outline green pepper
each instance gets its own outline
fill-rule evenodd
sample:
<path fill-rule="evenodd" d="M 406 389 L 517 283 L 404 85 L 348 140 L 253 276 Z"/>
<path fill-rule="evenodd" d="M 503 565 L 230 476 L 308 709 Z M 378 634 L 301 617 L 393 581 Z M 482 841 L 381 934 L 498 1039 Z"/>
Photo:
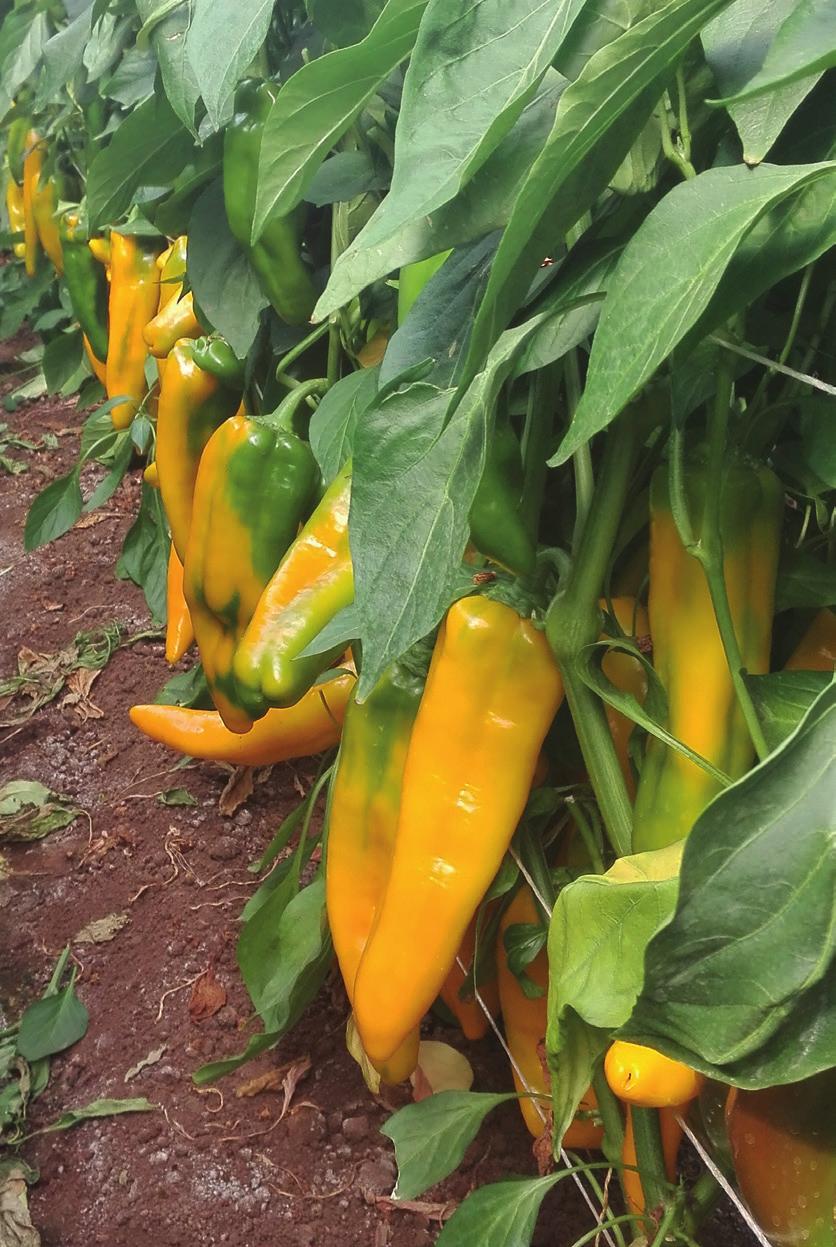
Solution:
<path fill-rule="evenodd" d="M 500 411 L 489 445 L 481 479 L 476 491 L 469 515 L 472 541 L 480 552 L 518 575 L 529 575 L 534 571 L 536 552 L 534 542 L 522 516 L 523 471 L 519 443 L 508 419 Z M 398 308 L 398 326 L 402 325 L 422 289 L 452 253 L 447 251 L 403 267 L 399 275 Z"/>
<path fill-rule="evenodd" d="M 104 270 L 91 253 L 88 244 L 88 232 L 83 209 L 78 206 L 65 210 L 59 218 L 59 232 L 64 264 L 64 279 L 74 314 L 97 359 L 104 363 L 107 357 L 108 339 L 108 284 Z"/>
<path fill-rule="evenodd" d="M 30 121 L 26 116 L 18 115 L 11 122 L 8 127 L 6 139 L 6 153 L 9 170 L 15 182 L 19 186 L 23 184 L 23 175 L 24 161 L 28 144 L 28 137 L 30 129 Z"/>
<path fill-rule="evenodd" d="M 204 336 L 195 340 L 192 349 L 192 356 L 197 366 L 213 376 L 231 386 L 239 386 L 243 385 L 244 369 L 244 361 L 238 359 L 228 342 L 224 338 Z"/>
<path fill-rule="evenodd" d="M 651 487 L 651 534 L 649 615 L 654 667 L 668 695 L 668 731 L 734 780 L 742 776 L 752 764 L 753 746 L 736 697 L 703 568 L 682 543 L 671 509 L 669 470 L 665 464 L 655 472 Z M 781 484 L 769 469 L 730 455 L 723 474 L 720 503 L 720 531 L 724 555 L 724 574 L 735 631 L 745 669 L 752 675 L 768 672 L 783 502 Z M 702 810 L 721 788 L 720 782 L 707 771 L 655 737 L 649 737 L 639 782 L 634 815 L 633 852 L 662 848 L 686 836 Z M 708 483 L 706 463 L 697 458 L 685 467 L 685 493 L 697 540 Z"/>
<path fill-rule="evenodd" d="M 271 417 L 232 416 L 215 431 L 203 451 L 197 476 L 185 565 L 185 592 L 204 669 L 217 708 L 226 719 L 235 714 L 226 692 L 230 684 L 233 652 L 255 611 L 264 590 L 315 502 L 320 477 L 311 448 L 294 430 L 288 406 L 296 397 L 292 394 Z"/>
<path fill-rule="evenodd" d="M 300 255 L 300 209 L 288 215 L 270 218 L 256 243 L 252 238 L 260 146 L 265 121 L 279 90 L 275 84 L 267 81 L 245 80 L 237 87 L 234 114 L 225 131 L 223 163 L 224 200 L 230 230 L 248 256 L 264 293 L 279 316 L 288 324 L 302 324 L 308 321 L 316 300 L 316 294 L 309 272 Z"/>

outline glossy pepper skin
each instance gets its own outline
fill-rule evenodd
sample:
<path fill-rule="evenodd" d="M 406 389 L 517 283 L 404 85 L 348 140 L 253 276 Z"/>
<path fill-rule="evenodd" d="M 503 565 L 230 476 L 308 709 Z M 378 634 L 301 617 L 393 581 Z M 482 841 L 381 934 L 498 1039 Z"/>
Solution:
<path fill-rule="evenodd" d="M 279 419 L 234 416 L 224 422 L 210 437 L 201 457 L 194 490 L 194 502 L 186 556 L 186 591 L 206 677 L 217 708 L 226 719 L 235 718 L 235 694 L 230 677 L 234 650 L 258 606 L 262 594 L 313 505 L 320 480 L 317 466 L 310 447 L 277 412 Z"/>
<path fill-rule="evenodd" d="M 112 256 L 112 251 L 110 238 L 106 238 L 102 236 L 97 236 L 90 239 L 88 243 L 89 250 L 93 256 L 105 269 L 108 281 L 110 281 L 110 268 Z"/>
<path fill-rule="evenodd" d="M 355 990 L 355 1015 L 361 1039 L 372 1061 L 387 1061 L 434 1001 L 448 974 L 468 924 L 498 868 L 526 804 L 543 740 L 562 698 L 562 683 L 544 634 L 510 606 L 485 597 L 469 597 L 456 602 L 447 613 L 435 645 L 426 686 L 407 755 L 395 852 L 382 905 L 357 975 Z"/>
<path fill-rule="evenodd" d="M 159 272 L 156 261 L 159 248 L 149 240 L 120 234 L 114 231 L 111 235 L 111 277 L 109 299 L 109 335 L 107 361 L 107 397 L 127 396 L 127 400 L 111 409 L 111 419 L 116 429 L 126 428 L 131 422 L 147 389 L 145 374 L 146 346 L 142 335 L 145 324 L 155 313 L 159 296 Z"/>
<path fill-rule="evenodd" d="M 182 286 L 187 268 L 187 252 L 188 240 L 186 235 L 179 235 L 157 258 L 157 266 L 160 272 L 160 283 L 158 313 L 163 311 L 169 304 L 180 299 L 182 292 Z"/>
<path fill-rule="evenodd" d="M 106 362 L 108 343 L 108 284 L 101 265 L 96 261 L 89 248 L 86 224 L 82 209 L 75 207 L 66 210 L 59 219 L 59 231 L 64 261 L 64 280 L 74 313 L 94 355 L 102 363 Z"/>
<path fill-rule="evenodd" d="M 642 664 L 628 653 L 613 649 L 603 657 L 601 667 L 604 675 L 619 691 L 632 693 L 640 703 L 644 702 L 647 692 L 647 676 Z M 606 705 L 605 710 L 607 721 L 628 791 L 631 797 L 635 796 L 635 780 L 629 754 L 629 742 L 635 727 L 634 722 L 612 706 Z M 650 631 L 647 614 L 643 606 L 632 597 L 625 596 L 611 599 L 610 604 L 619 626 L 626 636 L 646 637 Z M 607 603 L 603 600 L 599 604 L 602 609 L 607 609 Z"/>
<path fill-rule="evenodd" d="M 17 115 L 9 122 L 6 134 L 6 157 L 10 174 L 16 185 L 22 188 L 24 177 L 24 166 L 30 130 L 30 121 L 25 115 Z"/>
<path fill-rule="evenodd" d="M 753 1091 L 732 1089 L 726 1105 L 726 1124 L 738 1186 L 752 1214 L 775 1247 L 832 1247 L 836 1234 L 836 1071 L 832 1068 L 802 1082 Z"/>
<path fill-rule="evenodd" d="M 42 167 L 33 191 L 33 208 L 37 233 L 40 245 L 60 276 L 64 273 L 64 265 L 62 247 L 56 213 L 58 202 L 62 195 L 61 182 L 54 173 L 47 174 Z"/>
<path fill-rule="evenodd" d="M 332 617 L 353 601 L 354 581 L 348 538 L 348 521 L 351 479 L 349 463 L 338 473 L 266 587 L 238 647 L 233 662 L 234 696 L 237 712 L 227 723 L 234 730 L 247 730 L 251 722 L 261 716 L 271 706 L 290 706 L 306 692 L 315 678 L 339 656 L 342 647 L 305 658 L 299 656 Z"/>
<path fill-rule="evenodd" d="M 344 673 L 312 689 L 294 707 L 270 712 L 246 734 L 231 733 L 224 725 L 217 712 L 162 705 L 138 705 L 131 708 L 130 714 L 133 724 L 148 737 L 184 754 L 191 756 L 240 765 L 261 766 L 300 757 L 313 756 L 339 742 L 342 722 L 356 680 L 352 673 Z"/>
<path fill-rule="evenodd" d="M 671 511 L 667 468 L 663 465 L 654 475 L 651 490 L 651 536 L 649 614 L 654 666 L 667 692 L 669 705 L 668 727 L 672 734 L 736 780 L 746 772 L 754 758 L 751 740 L 736 699 L 702 566 L 682 545 Z M 722 485 L 720 526 L 724 551 L 724 567 L 731 612 L 744 665 L 751 675 L 768 672 L 783 500 L 781 485 L 770 470 L 733 457 L 727 464 Z M 635 803 L 633 852 L 662 848 L 686 836 L 704 807 L 719 790 L 719 783 L 699 766 L 651 736 L 648 743 Z M 686 491 L 697 538 L 707 481 L 704 464 L 694 461 L 686 471 Z"/>
<path fill-rule="evenodd" d="M 25 216 L 23 190 L 22 185 L 18 185 L 11 176 L 7 176 L 6 187 L 6 203 L 10 232 L 14 234 L 25 234 Z M 19 259 L 23 259 L 25 255 L 25 242 L 21 240 L 13 244 L 14 255 Z"/>
<path fill-rule="evenodd" d="M 188 650 L 194 639 L 194 631 L 183 589 L 183 566 L 172 543 L 170 550 L 167 575 L 167 603 L 165 657 L 168 663 L 173 664 L 179 661 Z"/>
<path fill-rule="evenodd" d="M 300 257 L 300 237 L 298 213 L 276 217 L 268 221 L 258 241 L 253 244 L 252 233 L 259 154 L 264 123 L 278 92 L 277 84 L 267 81 L 245 80 L 236 89 L 234 114 L 224 133 L 223 178 L 225 208 L 231 232 L 248 255 L 263 291 L 282 320 L 289 324 L 299 325 L 308 321 L 316 299 L 316 293 L 308 270 Z"/>
<path fill-rule="evenodd" d="M 488 1018 L 473 992 L 463 991 L 467 977 L 472 968 L 477 945 L 478 910 L 469 923 L 453 963 L 439 993 L 441 999 L 457 1020 L 464 1036 L 472 1042 L 483 1038 L 489 1029 Z M 479 978 L 475 987 L 490 1015 L 496 1017 L 499 1010 L 498 980 L 494 977 Z M 479 941 L 480 946 L 485 937 L 485 920 L 482 921 Z M 460 968 L 459 960 L 466 969 Z M 482 951 L 480 947 L 480 962 L 482 959 Z"/>
<path fill-rule="evenodd" d="M 526 975 L 544 992 L 541 996 L 529 998 L 509 965 L 504 937 L 509 928 L 517 924 L 536 925 L 540 922 L 540 915 L 533 895 L 527 885 L 522 885 L 502 915 L 497 943 L 497 957 L 499 996 L 506 1041 L 516 1067 L 512 1066 L 513 1082 L 520 1093 L 535 1091 L 539 1097 L 521 1093 L 519 1105 L 525 1124 L 533 1137 L 539 1138 L 547 1128 L 551 1094 L 540 1053 L 546 1032 L 549 971 L 547 949 L 543 947 L 525 969 Z M 600 1148 L 603 1138 L 602 1126 L 591 1118 L 577 1117 L 568 1128 L 563 1141 L 564 1148 Z M 591 1088 L 580 1104 L 581 1112 L 593 1112 L 598 1106 Z"/>
<path fill-rule="evenodd" d="M 193 357 L 197 365 L 228 385 L 242 387 L 244 379 L 244 361 L 237 358 L 228 342 L 224 338 L 203 336 L 196 339 L 193 350 Z"/>
<path fill-rule="evenodd" d="M 35 212 L 37 189 L 45 153 L 45 144 L 36 131 L 30 130 L 26 137 L 26 152 L 23 169 L 25 271 L 30 278 L 36 272 L 40 247 Z"/>
<path fill-rule="evenodd" d="M 160 489 L 175 549 L 182 561 L 186 558 L 195 484 L 201 455 L 213 432 L 235 412 L 241 395 L 221 385 L 214 377 L 198 368 L 193 359 L 190 339 L 176 343 L 170 355 L 160 392 L 157 419 L 156 462 Z"/>
<path fill-rule="evenodd" d="M 348 709 L 329 806 L 326 867 L 326 892 L 328 919 L 337 958 L 349 999 L 353 1004 L 355 979 L 386 885 L 394 851 L 406 755 L 424 687 L 424 672 L 409 661 L 400 661 L 390 666 L 362 705 L 352 701 Z M 414 1026 L 388 1060 L 377 1065 L 381 1078 L 394 1084 L 409 1076 L 417 1064 L 419 1031 Z"/>
<path fill-rule="evenodd" d="M 143 330 L 143 337 L 151 355 L 158 359 L 164 359 L 170 352 L 176 341 L 182 338 L 192 339 L 201 336 L 202 328 L 194 310 L 193 293 L 189 292 L 176 299 L 170 300 L 146 325 Z"/>
<path fill-rule="evenodd" d="M 611 1090 L 622 1101 L 644 1108 L 671 1108 L 683 1106 L 699 1095 L 704 1081 L 703 1075 L 651 1048 L 616 1039 L 607 1051 L 604 1067 L 606 1079 Z"/>
<path fill-rule="evenodd" d="M 106 364 L 97 358 L 86 335 L 82 335 L 84 352 L 93 374 L 105 390 L 106 388 Z"/>
<path fill-rule="evenodd" d="M 832 671 L 836 662 L 836 612 L 828 608 L 824 608 L 818 612 L 785 666 L 785 670 L 805 670 Z"/>
<path fill-rule="evenodd" d="M 483 473 L 472 504 L 470 514 L 471 539 L 481 553 L 519 575 L 528 575 L 534 571 L 536 553 L 535 546 L 522 518 L 520 510 L 523 477 L 520 447 L 509 421 L 498 414 L 496 425 L 488 447 Z"/>

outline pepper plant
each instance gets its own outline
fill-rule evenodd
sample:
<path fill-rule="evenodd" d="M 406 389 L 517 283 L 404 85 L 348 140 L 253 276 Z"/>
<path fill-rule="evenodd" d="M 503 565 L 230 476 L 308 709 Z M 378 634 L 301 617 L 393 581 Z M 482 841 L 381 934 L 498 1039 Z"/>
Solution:
<path fill-rule="evenodd" d="M 371 1086 L 414 1071 L 427 1009 L 505 1039 L 517 1090 L 440 1093 L 400 1111 L 387 1126 L 400 1162 L 397 1196 L 413 1199 L 454 1169 L 487 1112 L 516 1097 L 550 1170 L 475 1190 L 440 1232 L 441 1245 L 530 1243 L 545 1194 L 570 1175 L 602 1197 L 612 1168 L 623 1186 L 593 1231 L 622 1244 L 696 1243 L 719 1190 L 710 1175 L 687 1187 L 675 1164 L 683 1127 L 703 1139 L 775 1242 L 830 1243 L 834 1146 L 815 1110 L 833 1094 L 836 552 L 832 246 L 836 240 L 835 23 L 831 0 L 362 0 L 278 0 L 274 3 L 6 0 L 0 32 L 0 109 L 7 192 L 4 333 L 28 320 L 41 335 L 47 384 L 105 398 L 85 425 L 78 468 L 35 500 L 26 530 L 29 547 L 61 535 L 81 514 L 80 467 L 92 457 L 111 465 L 86 507 L 101 504 L 138 459 L 146 462 L 141 510 L 117 570 L 143 584 L 153 612 L 168 611 L 170 661 L 196 640 L 200 665 L 173 678 L 157 706 L 133 708 L 138 728 L 184 753 L 254 764 L 340 747 L 256 866 L 267 875 L 244 911 L 238 961 L 263 1028 L 242 1053 L 196 1071 L 198 1083 L 220 1078 L 281 1040 L 319 989 L 336 955 L 351 1006 L 347 1039 Z M 777 1211 L 768 1173 L 744 1153 L 751 1119 L 786 1157 L 789 1188 Z M 316 802 L 328 795 L 321 856 L 311 829 Z M 801 1153 L 828 1177 L 804 1190 Z"/>

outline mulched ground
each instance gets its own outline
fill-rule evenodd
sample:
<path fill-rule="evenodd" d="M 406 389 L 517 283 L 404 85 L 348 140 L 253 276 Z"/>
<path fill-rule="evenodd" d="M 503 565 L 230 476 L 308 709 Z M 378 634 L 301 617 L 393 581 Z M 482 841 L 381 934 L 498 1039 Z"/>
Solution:
<path fill-rule="evenodd" d="M 99 717 L 84 718 L 60 697 L 17 730 L 0 730 L 0 785 L 11 779 L 35 779 L 76 801 L 90 816 L 35 844 L 4 849 L 8 877 L 0 879 L 0 1016 L 12 1017 L 42 989 L 60 951 L 91 921 L 119 913 L 127 919 L 111 942 L 77 945 L 78 992 L 90 1012 L 89 1032 L 70 1052 L 54 1060 L 49 1088 L 33 1109 L 33 1126 L 47 1125 L 63 1111 L 101 1097 L 147 1096 L 158 1112 L 85 1122 L 71 1131 L 38 1137 L 24 1151 L 42 1175 L 30 1193 L 31 1214 L 45 1247 L 192 1247 L 315 1247 L 421 1247 L 436 1240 L 439 1215 L 478 1184 L 536 1171 L 527 1134 L 514 1104 L 497 1109 L 454 1178 L 424 1197 L 425 1207 L 402 1209 L 389 1200 L 395 1173 L 391 1145 L 378 1131 L 393 1106 L 406 1102 L 407 1092 L 391 1092 L 390 1107 L 372 1097 L 344 1046 L 346 998 L 334 977 L 301 1023 L 279 1048 L 208 1090 L 196 1091 L 190 1074 L 205 1061 L 239 1051 L 255 1027 L 235 962 L 238 915 L 255 882 L 245 867 L 260 855 L 281 819 L 311 782 L 311 767 L 278 766 L 232 817 L 222 817 L 217 802 L 229 775 L 210 763 L 173 771 L 177 758 L 134 732 L 126 712 L 133 702 L 150 700 L 167 677 L 161 640 L 144 640 L 116 652 L 88 691 Z M 27 455 L 28 471 L 16 477 L 0 472 L 0 674 L 13 672 L 22 647 L 49 654 L 66 646 L 77 632 L 117 621 L 133 634 L 149 628 L 141 591 L 114 578 L 113 566 L 138 503 L 139 471 L 133 472 L 93 521 L 29 556 L 22 551 L 21 534 L 29 502 L 44 485 L 68 469 L 75 457 L 81 417 L 73 403 L 41 399 L 0 417 L 22 436 L 59 435 L 59 449 Z M 594 1223 L 571 1183 L 563 1182 L 546 1204 L 537 1242 L 567 1247 Z M 488 1040 L 475 1045 L 429 1021 L 426 1033 L 455 1043 L 471 1058 L 479 1090 L 510 1086 L 502 1055 Z M 283 1119 L 281 1091 L 240 1098 L 235 1091 L 255 1076 L 306 1057 L 311 1063 Z M 190 1008 L 193 980 L 209 970 L 227 996 L 222 1008 L 201 1022 Z M 705 1245 L 735 1247 L 748 1241 L 728 1214 L 703 1232 Z M 164 807 L 156 794 L 182 785 L 198 800 L 194 807 Z M 0 392 L 8 389 L 13 347 L 0 348 Z M 126 1074 L 151 1053 L 159 1057 L 126 1082 Z"/>

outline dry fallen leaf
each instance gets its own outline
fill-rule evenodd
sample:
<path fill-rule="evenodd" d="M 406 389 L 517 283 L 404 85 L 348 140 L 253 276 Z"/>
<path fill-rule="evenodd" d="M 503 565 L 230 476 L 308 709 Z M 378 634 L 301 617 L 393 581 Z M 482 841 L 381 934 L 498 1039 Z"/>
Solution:
<path fill-rule="evenodd" d="M 473 1084 L 474 1076 L 472 1067 L 466 1057 L 448 1044 L 428 1039 L 419 1044 L 418 1066 L 411 1076 L 413 1088 L 413 1097 L 416 1101 L 445 1090 L 469 1090 Z"/>
<path fill-rule="evenodd" d="M 145 1069 L 157 1063 L 165 1053 L 167 1045 L 163 1043 L 161 1046 L 152 1050 L 144 1057 L 127 1071 L 124 1077 L 124 1083 L 129 1082 Z"/>
<path fill-rule="evenodd" d="M 91 687 L 100 674 L 100 670 L 85 668 L 80 668 L 70 673 L 66 681 L 67 692 L 60 703 L 61 709 L 69 706 L 73 708 L 75 714 L 84 722 L 90 719 L 100 719 L 104 717 L 104 712 L 90 700 L 89 695 Z"/>
<path fill-rule="evenodd" d="M 308 1073 L 311 1067 L 311 1061 L 308 1055 L 300 1058 L 290 1066 L 282 1081 L 284 1098 L 279 1120 L 283 1118 L 287 1112 L 298 1084 Z"/>
<path fill-rule="evenodd" d="M 32 1224 L 28 1207 L 27 1184 L 23 1177 L 24 1171 L 21 1167 L 12 1166 L 0 1179 L 0 1247 L 40 1247 L 41 1239 L 39 1234 Z"/>
<path fill-rule="evenodd" d="M 285 1065 L 249 1079 L 235 1089 L 235 1097 L 240 1098 L 249 1098 L 266 1091 L 277 1091 L 282 1087 L 283 1079 L 289 1066 Z"/>
<path fill-rule="evenodd" d="M 219 812 L 226 817 L 230 817 L 247 801 L 253 790 L 253 767 L 236 767 L 226 784 L 219 798 Z"/>
<path fill-rule="evenodd" d="M 48 600 L 44 600 L 41 605 L 45 611 L 50 613 L 60 611 L 64 609 L 64 603 Z"/>
<path fill-rule="evenodd" d="M 193 1022 L 199 1022 L 207 1019 L 217 1013 L 226 1003 L 227 995 L 225 987 L 220 983 L 215 974 L 214 969 L 210 966 L 196 981 L 193 986 L 189 1002 L 189 1014 Z"/>
<path fill-rule="evenodd" d="M 82 529 L 86 529 L 96 525 L 111 517 L 111 513 L 98 511 L 92 512 L 82 517 L 75 523 L 74 528 L 78 530 Z"/>
<path fill-rule="evenodd" d="M 552 1132 L 551 1111 L 548 1115 L 548 1123 L 543 1132 L 532 1144 L 532 1152 L 536 1161 L 539 1175 L 544 1176 L 552 1171 L 555 1167 L 554 1154 L 552 1140 Z"/>
<path fill-rule="evenodd" d="M 112 941 L 118 933 L 129 922 L 129 917 L 126 912 L 109 914 L 99 919 L 91 921 L 82 928 L 73 939 L 72 943 L 102 943 Z"/>

